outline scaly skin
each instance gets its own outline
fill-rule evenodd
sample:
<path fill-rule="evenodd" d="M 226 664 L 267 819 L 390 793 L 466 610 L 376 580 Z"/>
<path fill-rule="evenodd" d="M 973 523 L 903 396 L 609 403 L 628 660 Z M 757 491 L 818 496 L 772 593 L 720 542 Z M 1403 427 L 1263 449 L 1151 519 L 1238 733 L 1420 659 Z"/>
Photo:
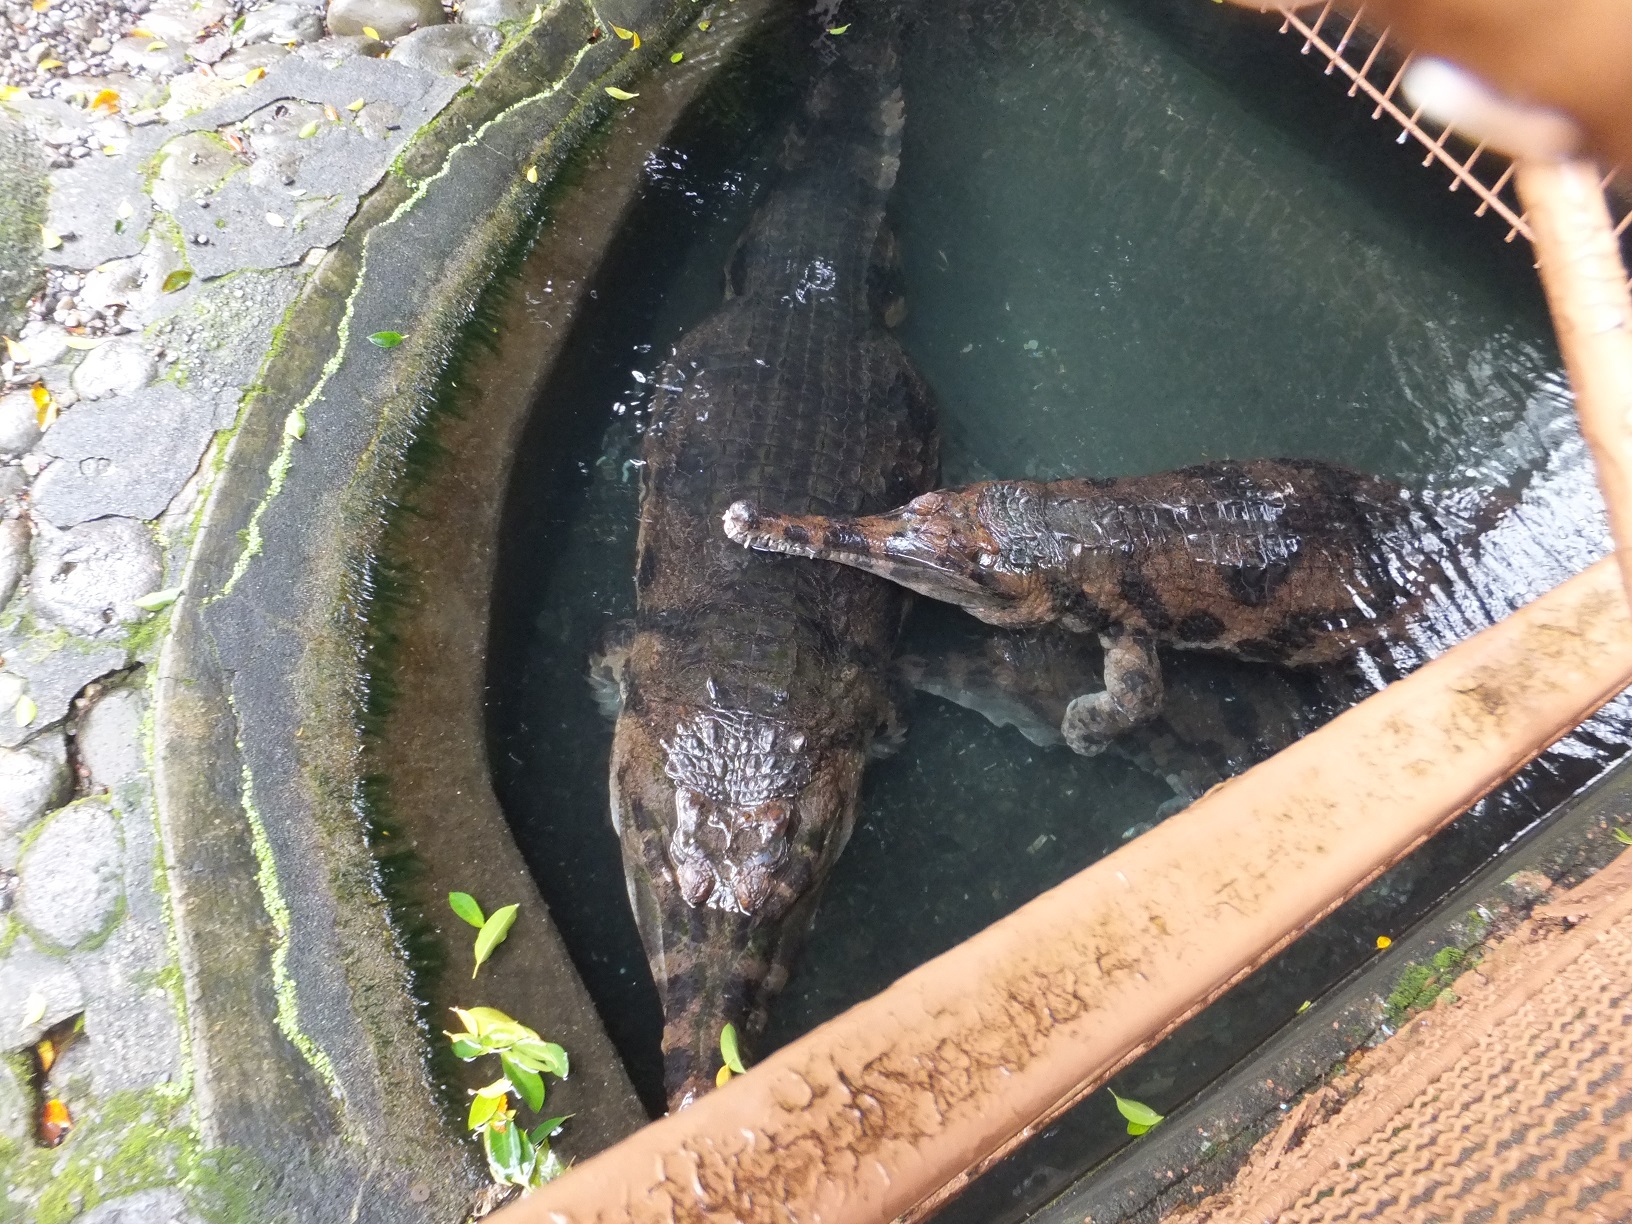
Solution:
<path fill-rule="evenodd" d="M 925 495 L 896 510 L 873 516 L 800 515 L 762 511 L 751 497 L 733 504 L 724 517 L 726 535 L 749 548 L 841 562 L 961 607 L 987 623 L 1015 629 L 1058 622 L 1070 630 L 1098 635 L 1105 649 L 1104 689 L 1076 697 L 1067 708 L 1060 730 L 1073 749 L 1089 755 L 1162 710 L 1163 694 L 1157 642 L 1290 666 L 1333 662 L 1374 640 L 1418 604 L 1440 571 L 1431 553 L 1445 532 L 1428 507 L 1388 481 L 1318 461 L 1256 460 L 1210 463 L 1145 477 L 1047 482 L 992 481 Z"/>
<path fill-rule="evenodd" d="M 853 828 L 862 769 L 875 732 L 896 719 L 886 676 L 906 604 L 898 587 L 854 570 L 818 569 L 733 548 L 718 532 L 719 515 L 743 493 L 810 513 L 848 515 L 873 513 L 931 487 L 936 470 L 935 414 L 926 389 L 882 321 L 887 303 L 885 204 L 895 177 L 903 118 L 892 21 L 880 3 L 846 14 L 852 29 L 831 40 L 783 157 L 782 173 L 732 257 L 727 303 L 683 339 L 665 374 L 644 453 L 635 632 L 617 671 L 622 697 L 612 759 L 612 815 L 622 841 L 629 894 L 664 1007 L 665 1078 L 671 1109 L 683 1106 L 715 1083 L 721 1027 L 731 1021 L 749 1039 L 763 1027 L 768 996 L 781 986 L 826 876 Z"/>

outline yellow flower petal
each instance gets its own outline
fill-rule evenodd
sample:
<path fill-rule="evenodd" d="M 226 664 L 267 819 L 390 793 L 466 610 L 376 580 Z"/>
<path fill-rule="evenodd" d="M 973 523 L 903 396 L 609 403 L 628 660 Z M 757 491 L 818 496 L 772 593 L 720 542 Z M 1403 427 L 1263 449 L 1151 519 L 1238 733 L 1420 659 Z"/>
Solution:
<path fill-rule="evenodd" d="M 1375 942 L 1377 949 L 1381 950 L 1390 947 L 1393 941 L 1388 935 L 1379 935 Z"/>

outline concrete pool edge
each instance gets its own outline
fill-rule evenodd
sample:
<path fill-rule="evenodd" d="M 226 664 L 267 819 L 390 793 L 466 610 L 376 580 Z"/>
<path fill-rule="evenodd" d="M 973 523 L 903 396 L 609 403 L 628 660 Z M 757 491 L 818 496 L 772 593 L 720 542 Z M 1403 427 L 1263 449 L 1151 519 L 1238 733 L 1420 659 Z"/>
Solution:
<path fill-rule="evenodd" d="M 359 808 L 360 762 L 355 715 L 369 559 L 401 461 L 481 285 L 521 234 L 540 192 L 610 103 L 602 88 L 643 66 L 694 11 L 687 0 L 620 5 L 615 20 L 646 31 L 647 50 L 632 56 L 616 38 L 589 39 L 607 20 L 583 4 L 555 4 L 410 144 L 312 275 L 283 324 L 199 519 L 157 679 L 154 768 L 189 1006 L 198 1122 L 206 1146 L 254 1153 L 258 1217 L 458 1218 L 482 1179 L 472 1151 L 447 1124 L 426 1071 L 427 1035 L 410 992 L 404 954 L 385 908 Z M 409 338 L 391 352 L 368 344 L 367 333 L 398 329 Z M 294 411 L 308 423 L 304 439 L 285 426 Z M 538 166 L 536 187 L 522 170 Z"/>

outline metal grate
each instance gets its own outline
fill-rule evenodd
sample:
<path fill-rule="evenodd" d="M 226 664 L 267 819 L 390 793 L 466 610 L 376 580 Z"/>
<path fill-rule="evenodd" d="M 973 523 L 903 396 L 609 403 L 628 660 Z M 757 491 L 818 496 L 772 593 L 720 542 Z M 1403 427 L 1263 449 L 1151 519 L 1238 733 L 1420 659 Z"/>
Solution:
<path fill-rule="evenodd" d="M 1364 23 L 1364 5 L 1345 15 L 1328 1 L 1311 24 L 1294 12 L 1285 12 L 1281 33 L 1295 33 L 1303 38 L 1302 54 L 1317 52 L 1326 60 L 1325 74 L 1340 73 L 1349 80 L 1349 97 L 1363 93 L 1374 103 L 1373 120 L 1386 115 L 1400 127 L 1399 144 L 1415 139 L 1426 151 L 1421 164 L 1427 168 L 1437 162 L 1451 173 L 1450 192 L 1466 188 L 1480 199 L 1474 215 L 1495 214 L 1509 226 L 1505 241 L 1511 242 L 1515 235 L 1534 237 L 1512 187 L 1513 164 L 1509 158 L 1424 117 L 1418 109 L 1406 111 L 1398 88 L 1413 55 L 1390 45 L 1388 28 L 1374 34 Z M 1617 173 L 1612 169 L 1602 180 L 1615 222 L 1615 235 L 1620 238 L 1632 221 L 1632 207 L 1610 190 Z"/>

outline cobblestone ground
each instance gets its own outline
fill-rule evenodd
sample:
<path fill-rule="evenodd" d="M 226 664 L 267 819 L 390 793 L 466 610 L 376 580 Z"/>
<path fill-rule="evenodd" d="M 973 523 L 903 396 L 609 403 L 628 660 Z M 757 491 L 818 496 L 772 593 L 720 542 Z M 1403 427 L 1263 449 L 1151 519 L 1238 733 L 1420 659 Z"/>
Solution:
<path fill-rule="evenodd" d="M 539 16 L 533 0 L 468 0 L 457 10 L 430 0 L 292 0 L 249 8 L 228 0 L 4 0 L 0 35 L 0 206 L 0 268 L 46 268 L 22 281 L 26 301 L 0 304 L 0 325 L 11 315 L 0 372 L 0 1220 L 166 1222 L 230 1216 L 231 1178 L 202 1147 L 193 1119 L 183 982 L 167 917 L 166 880 L 147 770 L 149 674 L 211 466 L 302 282 L 410 135 L 437 112 L 520 24 Z M 34 215 L 30 185 L 43 174 L 50 192 Z"/>

